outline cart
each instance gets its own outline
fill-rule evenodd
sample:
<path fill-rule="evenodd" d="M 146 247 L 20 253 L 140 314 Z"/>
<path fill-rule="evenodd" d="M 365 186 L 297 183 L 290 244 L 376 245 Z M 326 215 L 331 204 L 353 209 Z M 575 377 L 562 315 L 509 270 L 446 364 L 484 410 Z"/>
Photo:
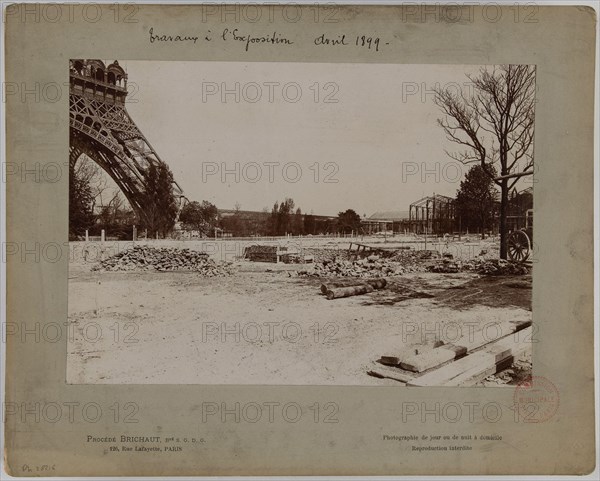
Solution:
<path fill-rule="evenodd" d="M 533 239 L 533 210 L 529 209 L 526 213 L 525 228 L 519 229 L 514 231 L 509 234 L 507 241 L 508 255 L 510 260 L 518 262 L 525 262 L 531 254 Z"/>

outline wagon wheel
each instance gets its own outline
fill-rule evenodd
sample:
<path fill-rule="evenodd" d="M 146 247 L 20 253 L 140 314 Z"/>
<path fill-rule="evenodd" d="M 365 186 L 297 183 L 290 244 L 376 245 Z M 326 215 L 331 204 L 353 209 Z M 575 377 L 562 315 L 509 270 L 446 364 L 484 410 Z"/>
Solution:
<path fill-rule="evenodd" d="M 524 262 L 529 257 L 531 248 L 529 238 L 524 231 L 514 231 L 509 235 L 507 243 L 508 251 L 509 258 L 514 261 L 520 262 Z"/>

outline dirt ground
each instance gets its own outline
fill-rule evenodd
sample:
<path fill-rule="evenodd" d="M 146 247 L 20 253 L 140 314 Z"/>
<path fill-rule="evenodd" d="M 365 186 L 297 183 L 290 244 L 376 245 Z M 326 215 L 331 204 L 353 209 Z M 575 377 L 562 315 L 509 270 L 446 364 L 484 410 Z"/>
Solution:
<path fill-rule="evenodd" d="M 237 273 L 228 277 L 204 278 L 193 272 L 114 272 L 90 271 L 89 265 L 74 262 L 69 270 L 69 317 L 72 327 L 68 346 L 67 379 L 68 383 L 147 384 L 222 384 L 399 385 L 395 381 L 372 378 L 366 374 L 371 363 L 383 355 L 397 355 L 405 350 L 430 345 L 437 340 L 450 342 L 467 329 L 479 329 L 495 322 L 531 320 L 531 277 L 483 277 L 468 273 L 450 274 L 416 273 L 390 279 L 387 289 L 349 298 L 328 300 L 320 292 L 321 279 L 296 275 L 303 266 L 244 262 L 237 262 Z"/>

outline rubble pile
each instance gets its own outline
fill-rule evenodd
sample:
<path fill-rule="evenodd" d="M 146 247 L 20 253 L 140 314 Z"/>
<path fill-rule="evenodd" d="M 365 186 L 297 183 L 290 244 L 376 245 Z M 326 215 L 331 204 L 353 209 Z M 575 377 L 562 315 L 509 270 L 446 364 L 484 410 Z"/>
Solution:
<path fill-rule="evenodd" d="M 470 272 L 475 272 L 484 275 L 525 275 L 530 272 L 530 268 L 523 264 L 515 262 L 499 259 L 488 259 L 481 257 L 463 261 L 458 260 L 454 260 L 450 257 L 447 257 L 433 265 L 429 266 L 428 270 L 432 272 L 445 273 Z"/>
<path fill-rule="evenodd" d="M 529 274 L 530 268 L 524 264 L 500 259 L 480 259 L 476 258 L 464 263 L 466 264 L 468 270 L 472 270 L 485 275 L 524 275 Z"/>
<path fill-rule="evenodd" d="M 500 385 L 507 384 L 511 382 L 515 373 L 513 369 L 508 369 L 496 375 L 491 375 L 484 379 L 482 384 L 487 385 L 494 383 Z"/>
<path fill-rule="evenodd" d="M 390 255 L 386 256 L 387 260 L 401 263 L 405 267 L 411 266 L 416 268 L 418 266 L 417 272 L 418 271 L 426 270 L 422 266 L 426 266 L 429 261 L 434 261 L 440 258 L 439 252 L 430 250 L 399 249 L 395 251 Z"/>
<path fill-rule="evenodd" d="M 427 270 L 431 272 L 442 273 L 457 273 L 461 271 L 463 267 L 462 261 L 458 260 L 454 260 L 448 257 L 447 257 L 442 260 L 428 266 Z"/>
<path fill-rule="evenodd" d="M 233 273 L 233 266 L 231 262 L 218 263 L 208 257 L 208 253 L 187 249 L 145 246 L 136 245 L 132 248 L 118 253 L 102 261 L 91 269 L 94 270 L 117 271 L 137 271 L 141 270 L 150 271 L 195 271 L 206 277 L 226 276 Z"/>
<path fill-rule="evenodd" d="M 424 270 L 423 266 L 413 263 L 406 263 L 385 259 L 377 255 L 372 255 L 366 258 L 353 261 L 336 259 L 337 260 L 324 260 L 315 264 L 312 272 L 305 274 L 323 277 L 348 277 L 371 278 L 400 275 L 411 272 L 419 272 Z"/>

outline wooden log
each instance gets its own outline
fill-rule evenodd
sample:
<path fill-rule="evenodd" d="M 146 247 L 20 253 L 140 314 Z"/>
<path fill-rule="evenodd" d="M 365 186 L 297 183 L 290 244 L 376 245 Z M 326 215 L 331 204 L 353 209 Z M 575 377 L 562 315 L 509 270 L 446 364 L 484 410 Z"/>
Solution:
<path fill-rule="evenodd" d="M 363 285 L 335 288 L 328 290 L 326 295 L 329 300 L 346 297 L 365 294 L 374 291 L 373 287 L 367 284 Z"/>
<path fill-rule="evenodd" d="M 371 286 L 375 289 L 382 289 L 386 287 L 387 283 L 386 279 L 382 278 L 378 278 L 376 279 L 364 279 L 360 280 L 354 279 L 343 281 L 342 280 L 332 281 L 322 284 L 320 288 L 322 293 L 325 294 L 330 290 L 341 287 L 348 287 L 359 286 L 367 284 Z"/>
<path fill-rule="evenodd" d="M 386 287 L 387 283 L 386 279 L 382 278 L 379 278 L 375 279 L 368 279 L 365 281 L 375 289 L 382 289 Z"/>
<path fill-rule="evenodd" d="M 525 351 L 531 348 L 531 326 L 520 335 L 507 337 L 495 342 L 484 350 L 479 351 L 417 378 L 409 382 L 408 385 L 415 386 L 471 386 L 491 375 L 496 373 L 506 368 Z"/>
<path fill-rule="evenodd" d="M 360 285 L 364 285 L 364 282 L 354 279 L 349 279 L 343 280 L 339 279 L 341 280 L 329 281 L 326 283 L 321 284 L 321 291 L 324 295 L 330 290 L 336 288 L 343 287 L 347 287 Z"/>

